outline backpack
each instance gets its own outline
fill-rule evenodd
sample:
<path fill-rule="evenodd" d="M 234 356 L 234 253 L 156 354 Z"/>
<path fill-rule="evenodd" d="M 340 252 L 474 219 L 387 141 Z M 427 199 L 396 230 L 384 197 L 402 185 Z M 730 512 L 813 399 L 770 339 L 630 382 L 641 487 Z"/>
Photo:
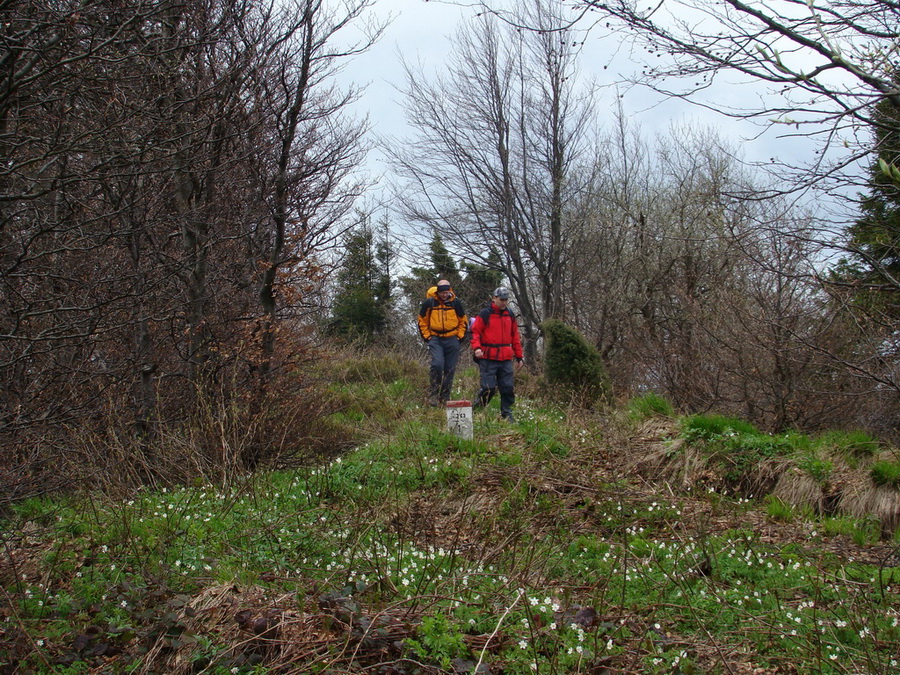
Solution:
<path fill-rule="evenodd" d="M 484 305 L 478 314 L 482 319 L 486 327 L 489 325 L 489 321 L 491 313 L 491 304 Z M 511 309 L 507 308 L 509 315 L 513 322 L 517 321 L 516 320 L 516 315 Z"/>

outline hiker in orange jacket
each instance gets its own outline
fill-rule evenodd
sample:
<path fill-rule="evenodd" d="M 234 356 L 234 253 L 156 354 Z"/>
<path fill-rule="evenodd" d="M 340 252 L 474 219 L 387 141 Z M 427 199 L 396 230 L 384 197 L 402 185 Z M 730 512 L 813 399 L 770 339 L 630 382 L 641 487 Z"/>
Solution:
<path fill-rule="evenodd" d="M 475 318 L 471 331 L 471 347 L 480 369 L 480 390 L 472 407 L 477 408 L 486 406 L 499 389 L 501 416 L 511 422 L 514 421 L 512 410 L 515 399 L 514 390 L 514 372 L 513 359 L 520 368 L 524 362 L 519 330 L 514 316 L 508 308 L 510 293 L 506 287 L 499 287 L 493 291 L 491 305 L 482 310 Z"/>
<path fill-rule="evenodd" d="M 446 403 L 450 398 L 454 378 L 460 352 L 460 344 L 466 334 L 468 323 L 462 303 L 454 294 L 449 281 L 441 279 L 435 287 L 430 288 L 421 307 L 417 318 L 420 334 L 427 343 L 431 359 L 428 404 L 434 406 Z"/>

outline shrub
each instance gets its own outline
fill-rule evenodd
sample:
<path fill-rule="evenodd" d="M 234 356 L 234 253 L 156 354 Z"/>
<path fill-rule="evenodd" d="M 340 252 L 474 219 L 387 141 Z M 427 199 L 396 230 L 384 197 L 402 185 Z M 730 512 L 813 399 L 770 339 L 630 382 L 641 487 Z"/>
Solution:
<path fill-rule="evenodd" d="M 608 377 L 599 352 L 576 330 L 555 319 L 548 319 L 542 323 L 540 327 L 547 341 L 545 358 L 545 372 L 548 383 L 552 385 L 558 385 L 559 390 L 565 391 L 570 399 L 580 395 L 585 403 L 592 404 L 603 398 L 608 398 L 610 389 Z"/>

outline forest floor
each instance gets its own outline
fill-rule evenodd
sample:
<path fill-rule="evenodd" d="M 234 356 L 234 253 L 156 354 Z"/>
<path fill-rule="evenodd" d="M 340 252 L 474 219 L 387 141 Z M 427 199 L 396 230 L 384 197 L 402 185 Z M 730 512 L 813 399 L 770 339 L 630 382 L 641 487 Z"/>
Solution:
<path fill-rule="evenodd" d="M 866 463 L 831 472 L 811 490 L 804 462 L 752 445 L 764 458 L 737 466 L 713 441 L 687 440 L 678 417 L 575 410 L 520 396 L 517 424 L 506 424 L 492 409 L 476 414 L 472 441 L 446 433 L 444 410 L 419 407 L 418 380 L 402 370 L 378 377 L 345 369 L 331 387 L 337 402 L 330 424 L 356 428 L 360 439 L 356 449 L 309 465 L 236 477 L 227 484 L 140 490 L 125 499 L 86 494 L 28 500 L 4 519 L 0 563 L 0 673 L 369 673 L 397 675 L 420 673 L 900 673 L 900 547 L 891 527 L 892 490 L 869 484 L 865 494 L 877 494 L 878 513 L 852 514 L 839 508 L 861 490 Z"/>

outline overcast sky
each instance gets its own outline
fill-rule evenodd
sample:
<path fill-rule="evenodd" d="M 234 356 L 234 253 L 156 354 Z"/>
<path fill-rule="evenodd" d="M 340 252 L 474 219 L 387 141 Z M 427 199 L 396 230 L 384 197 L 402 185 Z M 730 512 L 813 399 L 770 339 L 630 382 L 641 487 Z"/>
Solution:
<path fill-rule="evenodd" d="M 411 63 L 420 59 L 431 67 L 435 67 L 446 59 L 451 48 L 450 39 L 462 17 L 473 15 L 471 10 L 420 0 L 377 0 L 370 13 L 379 20 L 392 19 L 382 37 L 368 52 L 355 58 L 341 74 L 340 80 L 366 87 L 360 99 L 352 108 L 355 115 L 368 115 L 373 130 L 379 134 L 402 137 L 408 133 L 397 87 L 402 86 L 404 77 L 400 59 L 401 54 Z M 379 153 L 373 152 L 369 162 L 375 172 L 383 167 Z"/>
<path fill-rule="evenodd" d="M 402 85 L 404 77 L 399 54 L 412 63 L 422 62 L 426 73 L 440 70 L 451 50 L 450 40 L 461 20 L 473 17 L 474 10 L 431 0 L 377 0 L 371 11 L 378 17 L 393 17 L 380 41 L 365 54 L 356 58 L 340 76 L 344 83 L 353 82 L 366 89 L 351 111 L 358 115 L 368 115 L 373 131 L 381 135 L 402 138 L 412 133 L 406 123 L 397 87 Z M 645 89 L 633 88 L 624 91 L 623 106 L 630 124 L 638 126 L 648 143 L 652 144 L 654 134 L 666 134 L 673 124 L 694 123 L 717 130 L 721 139 L 738 149 L 744 159 L 751 162 L 768 162 L 770 157 L 780 157 L 795 163 L 798 157 L 811 156 L 812 144 L 807 140 L 786 138 L 784 127 L 760 134 L 760 128 L 748 122 L 740 122 L 678 100 L 661 101 Z M 614 35 L 605 35 L 595 29 L 587 36 L 579 67 L 585 81 L 593 81 L 599 88 L 598 103 L 606 109 L 597 111 L 600 124 L 612 123 L 617 84 L 634 64 Z M 755 95 L 752 85 L 732 86 L 722 83 L 713 90 L 717 104 L 739 108 L 743 98 Z M 381 153 L 375 148 L 369 155 L 367 169 L 374 177 L 387 173 L 387 166 Z M 376 207 L 381 199 L 389 200 L 386 191 L 374 190 L 369 207 Z"/>
<path fill-rule="evenodd" d="M 450 51 L 450 39 L 461 19 L 473 15 L 474 9 L 421 0 L 377 0 L 371 11 L 378 17 L 394 16 L 381 39 L 370 51 L 354 60 L 342 75 L 342 79 L 365 86 L 366 90 L 354 108 L 355 114 L 368 114 L 373 127 L 378 133 L 402 137 L 408 132 L 396 87 L 404 83 L 399 54 L 413 63 L 421 60 L 427 72 L 440 69 Z M 666 131 L 671 124 L 690 120 L 719 129 L 722 137 L 740 145 L 748 161 L 764 161 L 778 153 L 803 151 L 797 143 L 778 138 L 778 133 L 770 132 L 753 141 L 760 129 L 747 123 L 739 123 L 707 110 L 679 101 L 667 101 L 662 104 L 646 90 L 636 88 L 624 92 L 623 105 L 631 120 L 649 134 Z M 618 45 L 614 35 L 604 35 L 597 29 L 588 35 L 580 63 L 581 74 L 587 80 L 592 79 L 601 89 L 598 99 L 601 105 L 608 101 L 610 111 L 614 108 L 615 84 L 633 64 L 622 50 L 616 55 Z M 730 87 L 723 84 L 715 89 L 716 101 L 739 108 L 740 98 L 754 93 L 747 86 Z M 369 162 L 375 168 L 383 165 L 376 152 Z M 601 122 L 612 121 L 612 116 L 600 111 Z"/>

